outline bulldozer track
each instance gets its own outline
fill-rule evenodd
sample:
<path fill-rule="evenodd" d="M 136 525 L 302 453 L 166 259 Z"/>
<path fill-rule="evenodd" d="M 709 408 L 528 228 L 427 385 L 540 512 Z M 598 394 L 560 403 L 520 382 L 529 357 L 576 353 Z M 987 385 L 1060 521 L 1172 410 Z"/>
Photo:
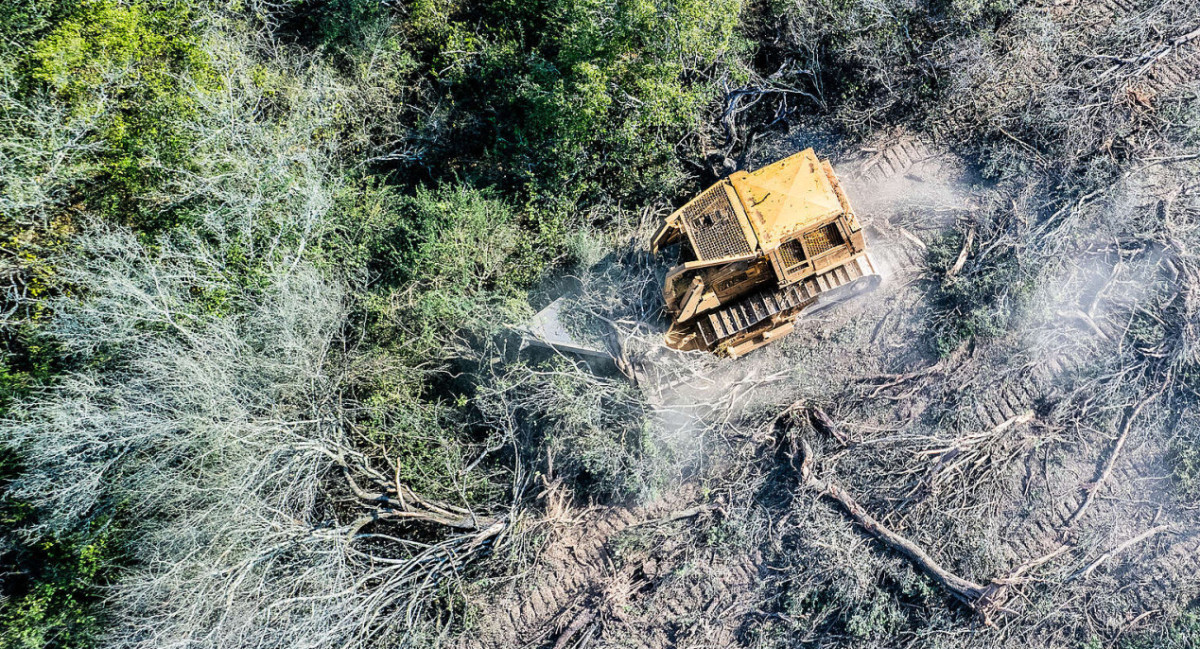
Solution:
<path fill-rule="evenodd" d="M 778 289 L 770 289 L 756 293 L 700 317 L 699 330 L 707 345 L 713 346 L 751 330 L 763 323 L 781 315 L 785 317 L 801 311 L 814 303 L 821 294 L 850 283 L 872 272 L 868 263 L 861 257 L 810 278 Z"/>
<path fill-rule="evenodd" d="M 496 598 L 487 609 L 492 613 L 485 623 L 481 637 L 466 641 L 461 647 L 516 647 L 538 642 L 538 638 L 548 635 L 558 626 L 568 624 L 571 620 L 559 620 L 589 589 L 612 569 L 612 553 L 608 542 L 619 533 L 640 520 L 633 510 L 623 508 L 611 508 L 581 524 L 559 553 L 542 557 L 535 573 L 546 578 L 517 587 L 509 596 Z"/>
<path fill-rule="evenodd" d="M 1136 0 L 1036 0 L 1031 4 L 1035 9 L 1048 12 L 1050 16 L 1069 24 L 1089 24 L 1096 27 L 1105 26 L 1111 24 L 1120 17 L 1137 12 L 1139 8 Z"/>
<path fill-rule="evenodd" d="M 1087 509 L 1075 521 L 1076 513 L 1083 504 L 1090 484 L 1096 477 L 1097 465 L 1085 465 L 1076 472 L 1063 467 L 1053 484 L 1044 485 L 1051 492 L 1042 500 L 1043 504 L 1024 517 L 1014 520 L 1004 532 L 1003 559 L 1011 569 L 1045 556 L 1091 529 L 1101 529 L 1112 520 L 1113 510 L 1133 510 L 1135 517 L 1149 519 L 1154 511 L 1138 511 L 1159 500 L 1152 492 L 1157 488 L 1165 459 L 1161 453 L 1149 452 L 1134 446 L 1119 456 L 1108 480 L 1099 487 L 1104 501 Z M 1186 516 L 1179 529 L 1188 530 L 1159 542 L 1165 546 L 1138 559 L 1141 548 L 1114 559 L 1104 570 L 1116 572 L 1124 584 L 1122 588 L 1139 613 L 1161 610 L 1181 601 L 1188 601 L 1200 594 L 1200 529 L 1187 529 Z M 1022 395 L 1032 396 L 1040 381 L 1031 377 L 1026 381 L 1002 388 L 998 407 L 984 411 L 989 422 L 1015 414 Z M 1093 552 L 1098 553 L 1108 548 L 1096 548 Z"/>
<path fill-rule="evenodd" d="M 1039 558 L 1058 547 L 1065 538 L 1076 512 L 1086 497 L 1082 487 L 1094 479 L 1094 465 L 1085 464 L 1077 476 L 1064 466 L 1058 481 L 1043 486 L 1052 493 L 1042 499 L 1045 504 L 1031 511 L 1027 516 L 1014 520 L 1005 533 L 1004 558 L 1014 566 Z M 1058 351 L 1033 365 L 1027 370 L 989 390 L 971 405 L 975 417 L 982 426 L 995 430 L 1014 422 L 1021 422 L 1020 417 L 1033 414 L 1042 402 L 1050 399 L 1062 378 L 1084 366 L 1089 361 L 1089 354 L 1075 349 Z M 1113 484 L 1131 484 L 1141 475 L 1145 475 L 1148 467 L 1154 461 L 1143 458 L 1136 463 L 1127 455 L 1119 460 L 1111 479 Z M 1096 329 L 1091 331 L 1093 336 L 1103 336 L 1111 340 L 1119 339 L 1124 333 L 1111 319 L 1098 318 L 1093 321 Z M 1093 507 L 1074 525 L 1087 524 L 1098 512 Z"/>
<path fill-rule="evenodd" d="M 1057 378 L 1081 364 L 1081 359 L 1066 355 L 1058 355 L 987 391 L 967 407 L 984 430 L 999 430 L 1016 422 L 1023 422 L 1022 416 L 1031 414 L 1040 400 L 1050 393 Z M 1033 510 L 1027 516 L 1015 519 L 1004 532 L 1003 557 L 1011 566 L 1016 566 L 1045 554 L 1054 548 L 1061 535 L 1062 526 L 1070 518 L 1081 499 L 1077 492 L 1080 480 L 1070 479 L 1065 487 L 1047 497 L 1048 504 Z"/>
<path fill-rule="evenodd" d="M 1194 529 L 1179 534 L 1170 540 L 1166 550 L 1158 552 L 1148 565 L 1133 561 L 1126 561 L 1130 568 L 1128 586 L 1136 606 L 1143 611 L 1161 610 L 1176 602 L 1186 602 L 1200 595 L 1200 532 Z"/>
<path fill-rule="evenodd" d="M 1003 386 L 987 403 L 976 401 L 974 409 L 977 416 L 986 427 L 994 429 L 1013 419 L 1017 418 L 1032 407 L 1038 398 L 1038 389 L 1036 383 L 1030 379 L 1025 379 L 1016 384 Z"/>
<path fill-rule="evenodd" d="M 744 552 L 731 557 L 721 557 L 712 553 L 689 560 L 693 566 L 688 575 L 673 579 L 659 587 L 648 600 L 636 626 L 645 638 L 641 646 L 653 647 L 672 646 L 677 644 L 722 647 L 739 647 L 738 632 L 746 613 L 753 609 L 753 594 L 760 581 L 761 555 L 751 552 Z M 615 637 L 629 637 L 618 626 L 611 634 Z"/>
<path fill-rule="evenodd" d="M 545 553 L 527 573 L 535 576 L 487 598 L 486 613 L 478 634 L 458 640 L 457 648 L 553 647 L 560 636 L 582 615 L 590 615 L 587 626 L 597 625 L 604 646 L 661 648 L 674 645 L 683 637 L 712 646 L 733 647 L 742 620 L 760 582 L 761 555 L 755 551 L 742 551 L 726 556 L 709 548 L 697 556 L 653 542 L 647 549 L 618 551 L 615 542 L 623 532 L 652 523 L 671 508 L 664 501 L 647 507 L 635 509 L 616 507 L 593 511 L 557 538 L 549 541 Z"/>
<path fill-rule="evenodd" d="M 1140 80 L 1131 86 L 1131 91 L 1148 101 L 1186 85 L 1200 81 L 1200 39 L 1194 39 L 1177 47 L 1150 66 L 1141 76 Z"/>
<path fill-rule="evenodd" d="M 1096 479 L 1097 465 L 1085 463 L 1074 470 L 1063 467 L 1054 482 L 1044 487 L 1052 492 L 1042 499 L 1043 504 L 1024 517 L 1014 520 L 1004 533 L 1003 558 L 1012 568 L 1045 556 L 1090 529 L 1102 528 L 1112 517 L 1113 509 L 1146 509 L 1146 504 L 1161 500 L 1154 492 L 1165 478 L 1160 475 L 1166 459 L 1161 452 L 1141 448 L 1132 442 L 1118 458 L 1108 480 L 1098 487 L 1090 485 Z M 1140 612 L 1153 612 L 1200 595 L 1200 530 L 1187 528 L 1186 516 L 1179 529 L 1186 531 L 1160 541 L 1165 547 L 1138 561 L 1136 551 L 1116 559 L 1104 569 L 1119 572 L 1124 583 L 1121 589 Z M 986 403 L 978 401 L 973 405 L 981 423 L 995 427 L 1030 409 L 1051 387 L 1055 377 L 1080 367 L 1086 360 L 1074 355 L 1060 355 L 1038 366 L 1019 380 L 998 388 Z M 1077 512 L 1084 503 L 1088 488 L 1100 488 L 1104 502 L 1086 509 L 1075 521 Z M 1111 337 L 1120 337 L 1110 324 L 1102 324 L 1101 330 Z M 1148 518 L 1154 511 L 1141 511 L 1139 517 Z M 1111 449 L 1101 450 L 1101 461 Z"/>
<path fill-rule="evenodd" d="M 652 556 L 658 547 L 618 558 L 613 543 L 623 531 L 650 521 L 668 509 L 666 502 L 639 509 L 616 507 L 593 513 L 557 540 L 550 541 L 548 550 L 528 574 L 539 575 L 489 599 L 486 618 L 478 636 L 461 640 L 457 647 L 494 648 L 553 646 L 556 637 L 585 610 L 604 618 L 604 632 L 622 638 L 618 646 L 659 647 L 672 645 L 667 639 L 682 634 L 718 641 L 718 646 L 734 646 L 738 603 L 747 601 L 757 585 L 761 558 L 757 553 L 740 553 L 727 558 L 710 551 L 699 557 L 665 558 L 658 570 L 648 570 L 642 560 L 657 561 Z M 635 585 L 621 605 L 608 602 L 609 590 L 621 584 Z M 637 633 L 621 632 L 626 625 L 636 627 Z M 686 565 L 686 574 L 674 572 Z"/>
<path fill-rule="evenodd" d="M 901 138 L 879 149 L 879 151 L 862 162 L 857 172 L 858 176 L 868 181 L 878 182 L 900 176 L 913 176 L 921 178 L 938 174 L 944 167 L 939 155 L 933 152 L 924 141 L 914 138 Z"/>
<path fill-rule="evenodd" d="M 816 299 L 816 293 L 810 289 L 811 280 L 775 290 L 770 290 L 751 295 L 744 299 L 704 315 L 701 320 L 699 330 L 707 345 L 714 346 L 721 341 L 738 335 L 779 314 L 798 311 L 811 304 Z"/>

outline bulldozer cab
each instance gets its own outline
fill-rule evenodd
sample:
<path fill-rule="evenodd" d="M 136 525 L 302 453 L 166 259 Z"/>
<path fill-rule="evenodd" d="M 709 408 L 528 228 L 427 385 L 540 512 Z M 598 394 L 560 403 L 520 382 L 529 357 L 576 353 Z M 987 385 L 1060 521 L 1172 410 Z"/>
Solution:
<path fill-rule="evenodd" d="M 735 357 L 788 333 L 801 310 L 814 305 L 820 295 L 875 274 L 866 248 L 860 224 L 828 161 L 820 160 L 812 149 L 808 149 L 753 172 L 738 172 L 716 183 L 669 216 L 652 241 L 653 251 L 679 242 L 682 263 L 668 272 L 663 296 L 674 321 L 667 335 L 667 345 L 680 350 L 705 349 Z"/>

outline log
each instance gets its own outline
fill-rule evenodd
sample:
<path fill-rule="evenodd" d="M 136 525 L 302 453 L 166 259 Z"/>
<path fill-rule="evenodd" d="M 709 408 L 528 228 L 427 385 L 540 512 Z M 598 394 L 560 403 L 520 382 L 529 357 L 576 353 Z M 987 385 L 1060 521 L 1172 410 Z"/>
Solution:
<path fill-rule="evenodd" d="M 849 439 L 839 428 L 830 416 L 821 409 L 817 407 L 809 407 L 809 417 L 815 429 L 836 439 L 843 445 L 848 443 Z"/>
<path fill-rule="evenodd" d="M 1085 497 L 1083 501 L 1071 516 L 1064 524 L 1064 533 L 1070 531 L 1089 508 L 1110 477 L 1113 469 L 1127 440 L 1133 424 L 1145 406 L 1159 396 L 1162 391 L 1161 389 L 1142 399 L 1126 412 L 1119 436 L 1113 446 L 1100 474 L 1091 484 L 1084 487 Z M 1169 379 L 1162 385 L 1170 385 Z"/>
<path fill-rule="evenodd" d="M 554 649 L 564 649 L 572 638 L 580 631 L 584 629 L 595 618 L 595 611 L 590 609 L 582 612 L 572 621 L 559 637 L 554 645 Z"/>
<path fill-rule="evenodd" d="M 947 273 L 947 278 L 952 278 L 960 272 L 965 264 L 971 247 L 974 241 L 976 231 L 975 227 L 971 227 L 967 233 L 961 250 L 955 262 L 952 267 Z"/>
<path fill-rule="evenodd" d="M 1152 528 L 1140 534 L 1125 541 L 1109 551 L 1102 554 L 1085 568 L 1078 571 L 1066 581 L 1070 582 L 1080 577 L 1087 578 L 1101 565 L 1108 560 L 1126 550 L 1160 533 L 1171 529 L 1171 524 L 1164 524 Z"/>
<path fill-rule="evenodd" d="M 817 478 L 811 473 L 814 455 L 807 441 L 800 441 L 799 453 L 801 460 L 798 469 L 803 487 L 836 502 L 864 531 L 905 556 L 950 594 L 974 610 L 987 626 L 994 626 L 992 617 L 1003 609 L 1007 585 L 999 582 L 982 585 L 956 575 L 943 567 L 918 545 L 874 519 L 851 495 L 834 482 Z"/>
<path fill-rule="evenodd" d="M 674 512 L 666 516 L 658 518 L 635 522 L 629 525 L 630 528 L 641 526 L 646 526 L 663 524 L 694 517 L 703 514 L 719 509 L 716 505 L 710 504 L 706 504 Z"/>

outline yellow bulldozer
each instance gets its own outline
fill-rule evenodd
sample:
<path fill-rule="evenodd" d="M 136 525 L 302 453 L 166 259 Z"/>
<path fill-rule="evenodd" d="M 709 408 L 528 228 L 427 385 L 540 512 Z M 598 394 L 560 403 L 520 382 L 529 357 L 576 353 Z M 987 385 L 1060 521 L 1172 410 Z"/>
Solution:
<path fill-rule="evenodd" d="M 862 228 L 829 162 L 818 158 L 812 149 L 808 149 L 752 172 L 740 171 L 724 178 L 671 214 L 651 241 L 654 252 L 679 242 L 681 264 L 668 271 L 663 289 L 666 306 L 673 320 L 665 338 L 668 346 L 681 351 L 704 350 L 734 358 L 791 333 L 801 312 L 831 305 L 880 285 L 880 279 L 866 249 Z"/>

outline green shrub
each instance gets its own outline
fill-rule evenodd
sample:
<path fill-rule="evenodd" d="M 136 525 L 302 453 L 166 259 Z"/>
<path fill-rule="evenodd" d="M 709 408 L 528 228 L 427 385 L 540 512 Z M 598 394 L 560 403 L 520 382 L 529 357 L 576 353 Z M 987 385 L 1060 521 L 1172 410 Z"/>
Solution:
<path fill-rule="evenodd" d="M 78 7 L 80 0 L 11 0 L 0 5 L 0 46 L 0 52 L 23 52 L 23 46 L 38 35 L 53 27 L 66 14 Z"/>
<path fill-rule="evenodd" d="M 169 169 L 187 167 L 192 136 L 180 129 L 180 119 L 196 109 L 185 87 L 189 80 L 205 82 L 206 56 L 193 29 L 196 18 L 184 3 L 146 1 L 123 5 L 110 0 L 84 2 L 56 27 L 31 44 L 25 62 L 26 91 L 31 98 L 47 92 L 68 109 L 73 119 L 97 119 L 96 137 L 102 145 L 98 153 L 97 179 L 102 188 L 87 193 L 89 203 L 114 220 L 153 232 L 173 225 L 173 220 L 146 200 L 148 193 L 162 186 Z"/>
<path fill-rule="evenodd" d="M 966 340 L 995 337 L 1004 333 L 1022 316 L 1032 291 L 1033 279 L 1019 263 L 1014 249 L 1008 248 L 995 253 L 985 262 L 969 267 L 950 277 L 948 271 L 954 266 L 965 241 L 963 233 L 952 231 L 936 238 L 928 244 L 927 263 L 933 276 L 938 279 L 931 287 L 931 327 L 934 333 L 933 344 L 936 352 L 942 355 L 949 354 Z"/>
<path fill-rule="evenodd" d="M 1164 627 L 1155 631 L 1142 632 L 1122 639 L 1119 644 L 1120 649 L 1193 649 L 1200 645 L 1200 607 L 1193 605 Z"/>
<path fill-rule="evenodd" d="M 581 202 L 630 199 L 677 189 L 684 178 L 675 155 L 678 142 L 698 128 L 702 111 L 717 95 L 710 68 L 722 64 L 729 53 L 744 48 L 735 31 L 742 8 L 741 0 L 687 0 L 666 5 L 644 1 L 612 3 L 589 0 L 545 0 L 530 3 L 495 0 L 467 3 L 431 0 L 415 3 L 403 27 L 420 50 L 424 73 L 441 88 L 453 109 L 444 121 L 450 129 L 444 164 L 458 167 L 480 158 L 488 163 L 470 172 L 533 196 L 541 202 L 571 206 Z M 550 224 L 570 211 L 557 209 L 534 217 Z"/>
<path fill-rule="evenodd" d="M 469 470 L 467 465 L 473 458 L 474 441 L 461 403 L 455 403 L 446 395 L 432 395 L 428 384 L 433 377 L 418 368 L 393 365 L 385 372 L 377 373 L 355 388 L 363 395 L 362 418 L 358 424 L 366 438 L 376 445 L 393 465 L 395 474 L 407 486 L 424 497 L 451 502 L 466 502 L 485 505 L 501 495 L 486 473 Z"/>
<path fill-rule="evenodd" d="M 550 259 L 521 228 L 521 217 L 517 210 L 491 192 L 447 184 L 435 189 L 418 188 L 411 196 L 385 186 L 368 184 L 350 191 L 340 200 L 338 233 L 326 243 L 325 263 L 344 267 L 360 263 L 371 285 L 363 300 L 374 343 L 393 350 L 403 350 L 406 356 L 419 361 L 444 356 L 448 351 L 448 338 L 459 335 L 486 335 L 521 314 L 518 299 L 523 288 L 537 278 Z"/>
<path fill-rule="evenodd" d="M 56 647 L 80 649 L 98 644 L 103 622 L 99 607 L 100 595 L 97 584 L 103 581 L 111 569 L 112 551 L 108 533 L 101 533 L 92 538 L 73 536 L 63 539 L 48 539 L 39 543 L 31 552 L 36 556 L 24 559 L 23 565 L 37 571 L 26 592 L 0 606 L 0 647 L 7 649 L 38 649 Z"/>
<path fill-rule="evenodd" d="M 477 388 L 475 402 L 485 422 L 499 429 L 515 423 L 521 445 L 537 454 L 531 459 L 541 472 L 566 480 L 581 498 L 594 497 L 621 500 L 650 495 L 662 484 L 667 453 L 653 441 L 651 415 L 639 392 L 625 380 L 600 376 L 560 358 L 535 365 L 512 363 Z"/>
<path fill-rule="evenodd" d="M 28 504 L 0 492 L 0 527 L 7 533 L 0 537 L 0 560 L 6 567 L 7 574 L 0 588 L 0 649 L 47 649 L 56 647 L 83 649 L 97 644 L 103 623 L 100 607 L 100 585 L 112 575 L 115 550 L 111 531 L 102 524 L 96 524 L 90 532 L 48 536 L 32 541 L 21 539 L 12 531 L 36 521 L 37 511 Z M 21 468 L 14 455 L 7 449 L 0 449 L 0 489 L 20 474 Z"/>
<path fill-rule="evenodd" d="M 403 481 L 419 493 L 434 499 L 484 501 L 495 493 L 487 476 L 465 469 L 477 441 L 468 419 L 469 408 L 460 393 L 468 386 L 450 387 L 439 372 L 458 352 L 457 346 L 464 340 L 483 340 L 518 316 L 524 288 L 539 276 L 548 259 L 522 227 L 521 213 L 493 192 L 456 185 L 417 189 L 410 194 L 368 178 L 348 185 L 336 198 L 334 227 L 309 255 L 333 272 L 361 275 L 358 301 L 365 324 L 365 343 L 380 371 L 364 369 L 353 389 L 363 408 L 358 425 L 369 440 L 383 448 Z"/>

